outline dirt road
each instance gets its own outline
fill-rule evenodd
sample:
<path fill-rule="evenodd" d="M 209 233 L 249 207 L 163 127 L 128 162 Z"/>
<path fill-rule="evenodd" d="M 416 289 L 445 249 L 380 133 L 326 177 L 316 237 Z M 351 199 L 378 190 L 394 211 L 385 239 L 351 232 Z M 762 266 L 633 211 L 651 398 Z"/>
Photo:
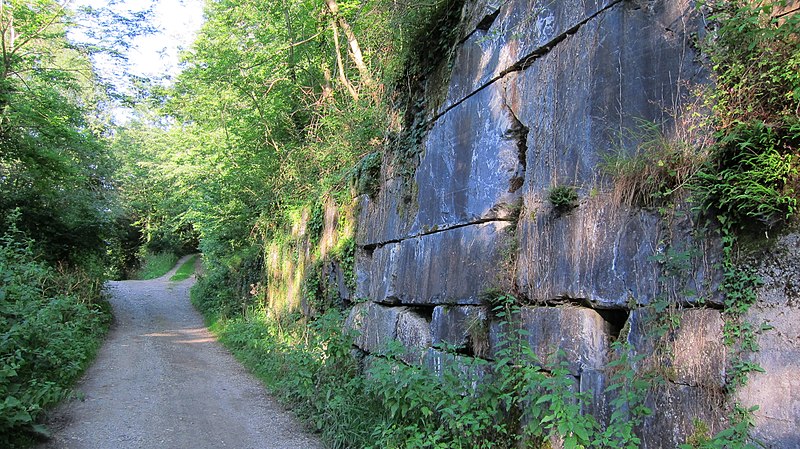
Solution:
<path fill-rule="evenodd" d="M 293 416 L 265 394 L 264 388 L 207 332 L 200 315 L 190 305 L 188 293 L 195 277 L 179 282 L 169 282 L 170 273 L 157 280 L 112 282 L 110 286 L 115 323 L 96 361 L 76 388 L 83 398 L 69 401 L 49 415 L 49 425 L 54 438 L 39 449 L 71 448 L 82 449 L 167 448 L 171 449 L 240 448 L 323 448 L 317 437 L 306 432 Z"/>

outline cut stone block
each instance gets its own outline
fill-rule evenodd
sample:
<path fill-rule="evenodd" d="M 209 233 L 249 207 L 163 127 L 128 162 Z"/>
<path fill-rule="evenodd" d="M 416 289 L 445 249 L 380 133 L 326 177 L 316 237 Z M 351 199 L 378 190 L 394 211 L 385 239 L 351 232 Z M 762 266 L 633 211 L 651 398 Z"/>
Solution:
<path fill-rule="evenodd" d="M 377 196 L 373 199 L 366 195 L 360 196 L 357 216 L 359 224 L 356 231 L 356 242 L 359 247 L 382 245 L 388 242 L 397 241 L 410 235 L 410 228 L 415 216 L 415 209 L 404 203 L 403 199 L 406 195 L 404 182 L 401 177 L 391 175 L 392 167 L 385 167 L 383 173 L 384 178 Z"/>
<path fill-rule="evenodd" d="M 584 370 L 600 370 L 605 367 L 611 340 L 611 331 L 610 326 L 597 311 L 588 308 L 574 307 L 523 307 L 515 319 L 519 320 L 519 325 L 527 334 L 527 342 L 533 352 L 544 366 L 552 365 L 566 361 L 568 368 L 573 376 L 579 377 Z M 491 324 L 489 333 L 491 353 L 496 354 L 503 346 L 503 332 L 507 334 L 513 331 L 509 324 L 503 326 L 495 319 Z M 555 357 L 559 352 L 563 354 L 562 358 Z"/>
<path fill-rule="evenodd" d="M 430 348 L 426 351 L 423 365 L 430 369 L 438 376 L 444 376 L 446 373 L 453 374 L 463 381 L 466 387 L 463 394 L 468 394 L 477 390 L 480 383 L 485 381 L 491 374 L 491 368 L 486 362 L 470 357 L 462 356 L 449 353 Z"/>
<path fill-rule="evenodd" d="M 495 19 L 488 25 L 485 21 L 483 27 L 470 35 L 457 51 L 447 100 L 445 108 L 465 98 L 487 83 L 541 53 L 546 52 L 548 48 L 602 9 L 619 0 L 591 0 L 587 1 L 571 0 L 544 2 L 537 0 L 505 1 Z"/>
<path fill-rule="evenodd" d="M 625 308 L 632 303 L 647 304 L 659 294 L 660 267 L 652 258 L 663 248 L 664 235 L 658 217 L 654 214 L 642 211 L 628 211 L 597 197 L 584 201 L 569 215 L 559 216 L 549 212 L 525 213 L 519 225 L 520 250 L 518 262 L 518 281 L 528 297 L 536 301 L 547 301 L 562 298 L 584 299 L 601 308 Z"/>
<path fill-rule="evenodd" d="M 504 280 L 501 275 L 505 257 L 504 250 L 510 237 L 506 232 L 510 225 L 506 222 L 488 222 L 481 224 L 466 226 L 409 239 L 376 248 L 371 256 L 361 260 L 364 284 L 359 287 L 359 294 L 381 303 L 418 304 L 437 305 L 442 304 L 481 305 L 481 295 L 489 289 L 502 284 Z"/>
<path fill-rule="evenodd" d="M 518 121 L 505 103 L 505 82 L 499 82 L 483 90 L 443 116 L 434 124 L 425 141 L 425 151 L 415 175 L 417 190 L 418 215 L 411 231 L 414 235 L 425 234 L 435 230 L 492 219 L 512 219 L 517 208 L 525 173 L 525 150 L 527 131 Z"/>
<path fill-rule="evenodd" d="M 662 338 L 655 335 L 659 322 L 655 321 L 652 314 L 643 308 L 630 313 L 628 340 L 636 353 L 645 357 L 639 365 L 646 370 L 655 370 L 673 384 L 704 388 L 710 394 L 721 394 L 726 382 L 728 348 L 724 345 L 723 332 L 724 323 L 721 311 L 712 309 L 689 309 L 673 312 L 677 328 L 668 332 Z"/>
<path fill-rule="evenodd" d="M 428 319 L 412 310 L 405 310 L 399 314 L 397 322 L 396 331 L 397 340 L 406 348 L 406 352 L 400 358 L 408 363 L 421 364 L 426 350 L 431 346 L 431 338 L 430 323 Z"/>
<path fill-rule="evenodd" d="M 460 350 L 465 348 L 477 356 L 486 356 L 488 348 L 488 307 L 462 306 L 436 306 L 433 311 L 431 326 L 433 346 L 443 344 Z"/>
<path fill-rule="evenodd" d="M 763 250 L 754 257 L 758 273 L 764 284 L 757 289 L 758 301 L 747 314 L 746 320 L 758 329 L 763 324 L 770 328 L 760 332 L 757 336 L 758 351 L 748 356 L 748 361 L 755 363 L 764 369 L 763 373 L 754 372 L 750 374 L 747 385 L 737 392 L 737 398 L 744 407 L 760 407 L 754 412 L 755 426 L 751 432 L 752 436 L 770 448 L 785 449 L 800 447 L 800 378 L 796 375 L 800 370 L 800 293 L 800 234 L 794 232 L 762 243 Z"/>
<path fill-rule="evenodd" d="M 358 333 L 354 341 L 355 346 L 369 353 L 378 353 L 386 350 L 390 342 L 397 339 L 397 325 L 399 317 L 402 313 L 407 312 L 407 309 L 400 307 L 389 307 L 369 302 L 354 305 L 345 323 L 345 330 L 352 330 Z"/>

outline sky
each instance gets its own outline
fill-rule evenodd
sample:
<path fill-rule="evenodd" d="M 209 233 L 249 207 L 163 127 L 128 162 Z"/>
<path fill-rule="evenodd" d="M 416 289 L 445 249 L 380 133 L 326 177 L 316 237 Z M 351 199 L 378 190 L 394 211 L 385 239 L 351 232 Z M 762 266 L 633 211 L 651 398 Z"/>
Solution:
<path fill-rule="evenodd" d="M 107 7 L 110 3 L 114 3 L 113 8 L 118 11 L 141 11 L 153 5 L 154 11 L 150 25 L 160 30 L 155 34 L 137 37 L 133 39 L 130 51 L 127 56 L 129 64 L 126 70 L 117 66 L 99 67 L 101 71 L 107 71 L 111 74 L 124 70 L 133 75 L 155 78 L 159 78 L 168 75 L 175 76 L 179 71 L 179 50 L 190 46 L 203 21 L 203 0 L 74 0 L 74 6 Z M 109 63 L 99 63 L 104 66 Z"/>

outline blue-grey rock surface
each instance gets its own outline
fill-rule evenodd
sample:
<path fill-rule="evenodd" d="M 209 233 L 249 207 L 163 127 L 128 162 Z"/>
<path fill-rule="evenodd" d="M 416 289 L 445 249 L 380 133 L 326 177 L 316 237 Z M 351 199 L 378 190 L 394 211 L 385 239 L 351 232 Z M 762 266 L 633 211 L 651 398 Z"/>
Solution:
<path fill-rule="evenodd" d="M 467 0 L 462 18 L 463 28 L 452 60 L 449 81 L 424 112 L 422 149 L 405 162 L 387 155 L 383 160 L 380 191 L 359 201 L 356 297 L 369 300 L 355 307 L 347 324 L 361 333 L 355 344 L 366 353 L 379 353 L 394 338 L 408 346 L 404 361 L 421 364 L 441 374 L 449 363 L 477 383 L 491 373 L 470 362 L 470 356 L 491 359 L 502 345 L 501 327 L 486 301 L 498 291 L 513 291 L 522 305 L 516 324 L 526 331 L 528 343 L 544 365 L 565 361 L 577 391 L 587 396 L 580 409 L 608 424 L 615 393 L 606 391 L 618 370 L 608 364 L 626 350 L 639 374 L 658 372 L 665 381 L 651 385 L 644 403 L 654 411 L 636 430 L 644 448 L 677 447 L 701 427 L 712 433 L 725 428 L 733 398 L 749 405 L 760 405 L 753 434 L 775 449 L 800 446 L 800 382 L 794 381 L 800 353 L 798 268 L 777 258 L 761 268 L 766 281 L 750 319 L 775 327 L 758 335 L 762 350 L 751 357 L 768 371 L 752 375 L 751 383 L 734 398 L 728 396 L 731 356 L 723 341 L 724 316 L 720 294 L 720 242 L 712 231 L 703 235 L 688 206 L 678 198 L 658 209 L 621 200 L 619 187 L 603 167 L 610 156 L 635 156 L 645 138 L 642 128 L 656 124 L 666 141 L 688 133 L 693 87 L 709 82 L 691 42 L 704 29 L 701 15 L 689 0 Z M 570 187 L 578 194 L 574 205 L 565 209 L 550 204 L 549 193 L 556 187 Z M 787 258 L 800 261 L 797 237 L 781 240 Z M 651 319 L 650 309 L 671 309 L 667 323 Z M 458 351 L 457 355 L 440 350 L 444 345 Z"/>

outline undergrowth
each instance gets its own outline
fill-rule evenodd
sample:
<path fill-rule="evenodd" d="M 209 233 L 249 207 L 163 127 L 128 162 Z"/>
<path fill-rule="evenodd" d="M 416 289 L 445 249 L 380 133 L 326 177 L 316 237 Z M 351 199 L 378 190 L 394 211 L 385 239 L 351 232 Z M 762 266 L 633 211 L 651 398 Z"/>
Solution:
<path fill-rule="evenodd" d="M 607 423 L 597 419 L 584 408 L 590 392 L 579 392 L 563 354 L 558 354 L 551 363 L 543 364 L 529 346 L 526 331 L 517 325 L 519 310 L 514 297 L 502 296 L 492 313 L 503 330 L 493 361 L 461 356 L 440 347 L 441 368 L 404 363 L 406 349 L 394 341 L 383 353 L 360 359 L 353 354 L 353 332 L 342 332 L 345 314 L 333 308 L 309 321 L 298 316 L 279 318 L 255 307 L 243 316 L 221 320 L 208 313 L 215 335 L 279 398 L 288 405 L 333 448 L 494 448 L 545 447 L 550 442 L 561 441 L 566 448 L 637 448 L 640 442 L 633 430 L 650 411 L 642 403 L 649 384 L 634 372 L 629 347 L 617 342 L 614 347 L 617 358 L 610 384 L 604 392 L 615 398 L 612 402 L 613 413 Z M 192 301 L 202 302 L 195 290 Z"/>
<path fill-rule="evenodd" d="M 34 437 L 47 436 L 47 431 L 37 420 L 46 408 L 69 396 L 71 386 L 92 359 L 110 323 L 110 309 L 102 297 L 102 278 L 100 274 L 74 268 L 52 268 L 36 258 L 35 243 L 13 226 L 0 240 L 0 447 L 23 447 L 31 443 Z"/>

